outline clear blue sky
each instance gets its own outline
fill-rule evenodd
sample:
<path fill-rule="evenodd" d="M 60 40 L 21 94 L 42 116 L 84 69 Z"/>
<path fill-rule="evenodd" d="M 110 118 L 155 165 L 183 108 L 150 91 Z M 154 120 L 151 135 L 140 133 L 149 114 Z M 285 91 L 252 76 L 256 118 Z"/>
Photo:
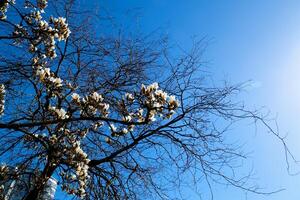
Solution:
<path fill-rule="evenodd" d="M 278 125 L 282 134 L 288 133 L 287 142 L 295 156 L 300 160 L 300 129 L 299 125 L 300 113 L 300 1 L 282 0 L 222 0 L 217 1 L 199 0 L 150 0 L 146 1 L 138 0 L 107 0 L 100 3 L 115 16 L 120 23 L 129 24 L 128 18 L 121 14 L 138 7 L 141 14 L 138 24 L 143 32 L 148 32 L 160 27 L 169 35 L 172 40 L 187 49 L 191 44 L 191 36 L 198 35 L 199 37 L 206 36 L 211 39 L 204 58 L 208 63 L 208 68 L 214 75 L 214 80 L 222 80 L 227 79 L 234 83 L 250 80 L 254 81 L 254 87 L 241 95 L 249 107 L 256 107 L 265 106 L 270 109 L 273 116 L 277 115 Z M 251 151 L 249 163 L 253 166 L 256 173 L 257 182 L 268 191 L 285 188 L 285 191 L 269 196 L 261 196 L 249 193 L 247 195 L 247 200 L 300 200 L 300 176 L 289 176 L 286 170 L 285 159 L 282 147 L 278 141 L 264 130 L 260 128 L 255 135 L 254 130 L 248 123 L 236 125 L 233 131 L 237 140 L 245 143 L 245 151 Z M 246 199 L 245 193 L 237 189 L 219 186 L 214 189 L 216 200 L 235 200 Z"/>

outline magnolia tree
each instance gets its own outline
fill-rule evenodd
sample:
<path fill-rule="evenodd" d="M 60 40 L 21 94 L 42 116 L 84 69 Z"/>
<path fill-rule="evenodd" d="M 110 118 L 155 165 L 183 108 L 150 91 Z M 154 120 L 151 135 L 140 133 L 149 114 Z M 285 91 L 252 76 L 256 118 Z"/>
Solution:
<path fill-rule="evenodd" d="M 180 188 L 186 179 L 191 185 L 205 183 L 210 190 L 213 182 L 230 184 L 248 191 L 260 193 L 261 191 L 246 182 L 246 177 L 239 177 L 235 174 L 236 158 L 244 158 L 235 146 L 226 144 L 225 136 L 227 125 L 239 119 L 250 118 L 261 122 L 283 142 L 279 135 L 274 132 L 258 113 L 245 110 L 243 106 L 233 102 L 231 97 L 240 88 L 237 86 L 207 87 L 200 69 L 201 43 L 196 43 L 190 52 L 172 59 L 163 39 L 151 40 L 151 36 L 114 34 L 99 28 L 97 20 L 108 20 L 84 11 L 82 3 L 70 0 L 54 1 L 41 0 L 26 1 L 1 0 L 0 5 L 0 40 L 1 44 L 0 65 L 0 159 L 0 182 L 4 184 L 13 180 L 18 180 L 25 174 L 30 177 L 25 200 L 38 199 L 45 184 L 50 177 L 56 178 L 62 190 L 76 198 L 89 199 L 158 199 L 176 198 L 174 188 Z"/>

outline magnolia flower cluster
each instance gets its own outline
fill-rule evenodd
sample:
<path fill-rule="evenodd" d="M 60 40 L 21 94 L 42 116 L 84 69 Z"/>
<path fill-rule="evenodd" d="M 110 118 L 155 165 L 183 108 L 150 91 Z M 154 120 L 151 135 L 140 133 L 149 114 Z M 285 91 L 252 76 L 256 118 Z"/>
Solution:
<path fill-rule="evenodd" d="M 51 17 L 53 18 L 50 18 L 50 22 L 54 24 L 54 30 L 56 31 L 54 35 L 58 40 L 58 41 L 65 40 L 68 38 L 71 32 L 68 27 L 68 24 L 66 23 L 66 19 L 62 17 L 55 18 Z"/>
<path fill-rule="evenodd" d="M 41 52 L 41 45 L 45 46 L 44 47 L 44 54 L 42 54 L 42 57 L 47 57 L 53 60 L 57 55 L 55 50 L 56 38 L 58 41 L 65 40 L 69 37 L 71 32 L 69 28 L 65 18 L 61 17 L 55 18 L 51 16 L 49 22 L 43 19 L 42 14 L 44 10 L 34 10 L 25 18 L 29 24 L 36 24 L 36 28 L 32 30 L 33 35 L 32 37 L 37 39 L 30 41 L 29 50 L 30 52 L 34 53 L 38 51 Z M 45 8 L 47 1 L 39 1 L 38 4 L 40 9 Z M 18 36 L 22 36 L 24 33 L 24 31 L 14 31 L 14 35 Z"/>
<path fill-rule="evenodd" d="M 66 40 L 69 36 L 71 32 L 68 27 L 68 24 L 66 23 L 66 19 L 61 17 L 57 18 L 51 17 L 50 20 L 50 24 L 39 16 L 37 14 L 34 19 L 36 20 L 40 30 L 41 30 L 43 34 L 41 35 L 41 34 L 38 36 L 43 36 L 43 40 L 41 42 L 44 44 L 45 48 L 45 55 L 50 58 L 53 59 L 57 56 L 55 49 L 55 39 L 58 39 L 59 41 L 64 40 Z M 32 43 L 33 47 L 30 48 L 36 50 L 37 50 L 36 45 Z M 51 23 L 55 27 L 50 26 Z"/>
<path fill-rule="evenodd" d="M 77 191 L 77 195 L 81 197 L 85 196 L 85 193 L 86 183 L 89 177 L 88 172 L 88 167 L 89 169 L 88 163 L 84 162 L 76 162 L 76 175 L 78 180 L 78 184 L 79 186 Z"/>
<path fill-rule="evenodd" d="M 63 86 L 63 80 L 53 73 L 46 67 L 47 63 L 47 58 L 53 59 L 57 56 L 56 53 L 56 41 L 66 40 L 69 36 L 71 32 L 68 27 L 68 25 L 65 18 L 59 17 L 58 18 L 50 17 L 49 22 L 43 19 L 42 14 L 43 14 L 48 2 L 47 0 L 37 0 L 37 7 L 28 14 L 24 15 L 24 20 L 32 26 L 28 27 L 24 27 L 20 24 L 16 24 L 13 34 L 16 38 L 17 43 L 24 40 L 24 38 L 33 38 L 28 40 L 29 52 L 33 53 L 35 56 L 32 60 L 33 69 L 36 75 L 42 83 L 46 85 L 48 90 L 59 89 Z M 57 93 L 52 93 L 53 96 Z"/>
<path fill-rule="evenodd" d="M 69 117 L 69 116 L 66 111 L 62 108 L 58 108 L 51 106 L 53 107 L 49 107 L 49 111 L 50 111 L 56 115 L 58 119 L 68 119 Z"/>
<path fill-rule="evenodd" d="M 13 34 L 15 38 L 15 44 L 17 44 L 24 40 L 24 38 L 32 38 L 28 42 L 29 50 L 32 54 L 38 52 L 39 57 L 46 58 L 54 59 L 57 55 L 55 49 L 56 40 L 60 41 L 68 38 L 71 32 L 68 27 L 68 25 L 65 18 L 61 17 L 56 18 L 51 16 L 49 21 L 44 20 L 42 16 L 44 10 L 47 6 L 48 0 L 37 0 L 37 5 L 30 13 L 26 14 L 22 17 L 31 27 L 24 27 L 20 24 L 16 24 Z M 0 19 L 7 18 L 5 14 L 8 6 L 15 2 L 12 0 L 4 0 L 4 3 L 0 4 Z M 27 7 L 32 7 L 31 5 Z"/>
<path fill-rule="evenodd" d="M 2 84 L 0 84 L 0 117 L 2 115 L 4 111 L 5 97 L 5 86 Z"/>
<path fill-rule="evenodd" d="M 150 123 L 157 120 L 156 119 L 157 116 L 164 118 L 170 118 L 175 112 L 179 105 L 179 103 L 173 95 L 169 95 L 164 91 L 159 89 L 158 83 L 154 83 L 148 86 L 142 85 L 139 93 L 132 94 L 130 93 L 126 93 L 123 99 L 126 101 L 120 101 L 120 106 L 122 107 L 123 113 L 122 121 L 128 125 L 122 125 L 122 127 L 117 127 L 112 123 L 108 125 L 112 133 L 112 136 L 118 136 L 126 134 L 129 132 L 134 130 L 135 124 L 136 122 L 141 123 Z M 106 137 L 106 142 L 110 144 L 112 139 Z M 138 102 L 139 109 L 138 107 L 137 109 L 135 104 L 134 106 L 134 102 Z M 135 109 L 130 109 L 130 107 L 135 107 Z"/>
<path fill-rule="evenodd" d="M 75 173 L 73 172 L 67 174 L 63 173 L 61 174 L 67 182 L 72 183 L 74 184 L 67 184 L 62 188 L 70 194 L 74 194 L 80 197 L 84 197 L 85 195 L 86 183 L 89 179 L 88 170 L 89 167 L 88 164 L 90 161 L 88 158 L 87 154 L 81 149 L 80 142 L 79 140 L 78 140 L 74 142 L 68 147 L 66 147 L 66 152 L 64 156 L 66 157 L 65 161 L 75 170 Z M 77 187 L 75 187 L 74 181 L 77 185 Z"/>
<path fill-rule="evenodd" d="M 97 114 L 98 113 L 100 113 L 102 116 L 107 117 L 109 113 L 109 104 L 108 104 L 102 101 L 105 99 L 99 93 L 95 92 L 93 92 L 93 93 L 83 98 L 81 98 L 79 94 L 75 93 L 72 94 L 72 100 L 76 105 L 80 107 L 81 113 L 81 115 L 86 116 L 93 116 Z"/>
<path fill-rule="evenodd" d="M 174 114 L 179 105 L 179 102 L 177 101 L 175 96 L 171 95 L 170 96 L 165 92 L 157 88 L 159 88 L 158 83 L 154 83 L 148 86 L 142 85 L 141 90 L 141 94 L 145 97 L 143 101 L 143 104 L 147 107 L 148 111 L 149 112 L 147 118 L 151 121 L 155 121 L 156 119 L 156 115 L 159 115 L 164 117 L 169 118 Z"/>
<path fill-rule="evenodd" d="M 33 59 L 33 68 L 35 71 L 35 75 L 41 83 L 43 83 L 46 87 L 48 91 L 51 91 L 51 95 L 54 96 L 58 94 L 57 91 L 60 91 L 63 85 L 63 80 L 55 75 L 53 72 L 51 72 L 50 68 L 44 67 L 46 65 L 46 61 L 43 61 L 37 57 Z"/>
<path fill-rule="evenodd" d="M 89 178 L 88 171 L 89 166 L 87 165 L 90 161 L 87 155 L 81 147 L 80 141 L 85 137 L 88 132 L 88 129 L 71 131 L 73 130 L 65 128 L 60 128 L 56 133 L 49 136 L 44 136 L 40 135 L 37 137 L 43 138 L 45 142 L 47 140 L 52 148 L 55 149 L 51 155 L 58 159 L 54 159 L 58 162 L 53 161 L 52 164 L 56 165 L 61 161 L 68 166 L 67 170 L 60 173 L 61 176 L 64 181 L 62 189 L 66 191 L 67 193 L 76 195 L 79 197 L 85 197 L 85 192 L 86 184 Z"/>
<path fill-rule="evenodd" d="M 109 127 L 110 131 L 111 129 L 112 135 L 113 137 L 123 135 L 128 133 L 129 132 L 134 130 L 135 125 L 131 124 L 126 126 L 127 127 L 119 128 L 114 125 L 115 124 L 110 124 Z M 127 120 L 132 117 L 129 116 L 129 115 L 125 117 L 123 117 L 123 121 L 125 122 L 131 122 L 131 118 L 130 121 Z M 111 142 L 110 138 L 107 138 L 105 139 L 107 143 L 111 143 Z"/>
<path fill-rule="evenodd" d="M 6 14 L 8 7 L 9 9 L 9 4 L 15 4 L 15 0 L 2 0 L 0 3 L 0 20 L 5 20 L 7 18 Z"/>
<path fill-rule="evenodd" d="M 37 67 L 36 71 L 36 75 L 42 83 L 47 84 L 45 85 L 52 86 L 54 88 L 58 88 L 62 87 L 63 80 L 58 77 L 54 76 L 56 75 L 50 71 L 50 68 L 44 68 L 40 66 L 41 67 Z"/>

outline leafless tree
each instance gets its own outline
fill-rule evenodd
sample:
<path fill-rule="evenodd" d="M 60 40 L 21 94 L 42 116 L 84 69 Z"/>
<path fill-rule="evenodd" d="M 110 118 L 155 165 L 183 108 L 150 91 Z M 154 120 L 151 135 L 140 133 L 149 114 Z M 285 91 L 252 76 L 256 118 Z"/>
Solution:
<path fill-rule="evenodd" d="M 258 111 L 249 111 L 240 103 L 234 101 L 235 96 L 240 90 L 242 85 L 224 85 L 220 87 L 213 86 L 205 78 L 208 74 L 201 70 L 202 62 L 203 41 L 195 42 L 189 53 L 182 50 L 180 55 L 168 46 L 166 38 L 153 35 L 133 34 L 125 30 L 115 32 L 111 29 L 105 29 L 107 24 L 100 22 L 110 20 L 102 15 L 85 10 L 80 1 L 66 0 L 57 0 L 49 2 L 45 0 L 17 2 L 10 0 L 2 0 L 0 4 L 0 41 L 1 45 L 0 64 L 0 138 L 0 160 L 3 164 L 0 168 L 0 179 L 1 183 L 19 179 L 25 174 L 31 178 L 25 200 L 36 200 L 50 177 L 58 179 L 60 187 L 75 198 L 90 199 L 176 199 L 181 197 L 169 193 L 185 186 L 186 177 L 191 177 L 192 185 L 203 183 L 207 184 L 213 198 L 211 185 L 215 183 L 229 184 L 247 191 L 265 193 L 247 181 L 249 176 L 239 177 L 236 172 L 236 163 L 245 158 L 237 145 L 227 144 L 225 137 L 231 124 L 242 119 L 252 120 L 256 123 L 261 123 L 283 143 L 285 152 L 290 153 L 281 136 L 265 121 L 265 117 Z"/>

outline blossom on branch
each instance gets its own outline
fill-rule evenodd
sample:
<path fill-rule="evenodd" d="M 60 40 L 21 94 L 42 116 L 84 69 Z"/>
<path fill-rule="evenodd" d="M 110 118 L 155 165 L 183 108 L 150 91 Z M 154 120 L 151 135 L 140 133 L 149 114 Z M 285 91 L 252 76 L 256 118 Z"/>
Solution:
<path fill-rule="evenodd" d="M 0 20 L 5 20 L 7 18 L 6 14 L 8 7 L 9 9 L 9 4 L 15 4 L 15 0 L 2 0 L 0 3 Z"/>
<path fill-rule="evenodd" d="M 49 110 L 56 114 L 58 119 L 68 119 L 69 117 L 69 116 L 66 111 L 62 108 L 59 109 L 55 107 L 49 107 Z"/>

